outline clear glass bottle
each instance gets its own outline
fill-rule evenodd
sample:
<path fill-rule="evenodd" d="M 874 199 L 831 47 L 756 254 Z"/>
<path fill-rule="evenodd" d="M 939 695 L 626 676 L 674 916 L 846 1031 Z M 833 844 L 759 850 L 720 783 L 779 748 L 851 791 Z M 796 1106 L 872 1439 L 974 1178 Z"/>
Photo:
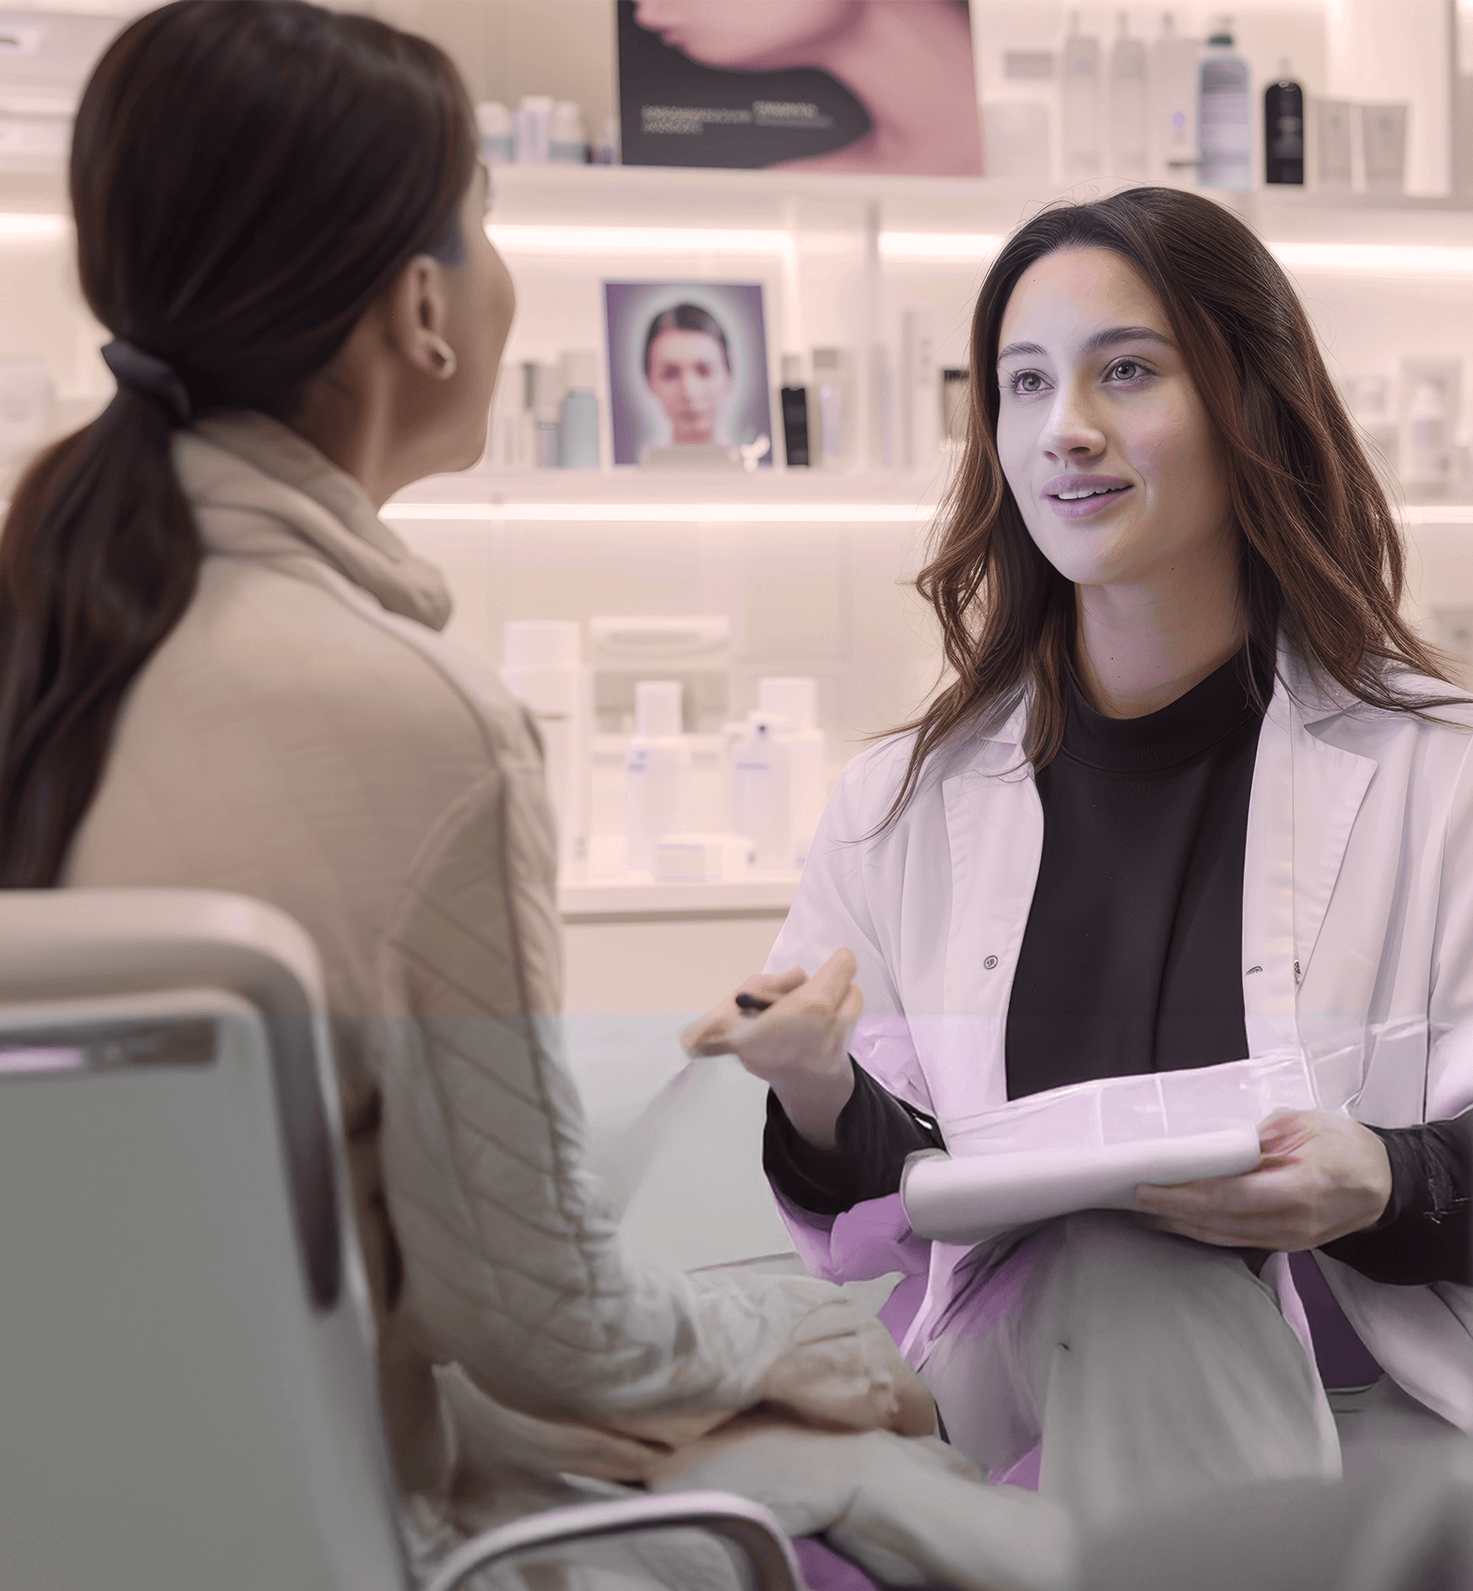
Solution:
<path fill-rule="evenodd" d="M 1243 191 L 1253 187 L 1252 148 L 1248 62 L 1234 52 L 1230 18 L 1221 17 L 1212 30 L 1199 69 L 1199 132 L 1201 161 L 1197 169 L 1199 187 Z"/>
<path fill-rule="evenodd" d="M 1101 173 L 1100 52 L 1098 39 L 1080 33 L 1079 13 L 1074 11 L 1062 53 L 1062 107 L 1064 175 L 1066 183 L 1097 176 Z"/>
<path fill-rule="evenodd" d="M 1148 174 L 1149 73 L 1147 48 L 1144 40 L 1128 35 L 1128 13 L 1120 12 L 1119 31 L 1111 49 L 1109 82 L 1110 168 L 1114 175 L 1144 181 Z"/>

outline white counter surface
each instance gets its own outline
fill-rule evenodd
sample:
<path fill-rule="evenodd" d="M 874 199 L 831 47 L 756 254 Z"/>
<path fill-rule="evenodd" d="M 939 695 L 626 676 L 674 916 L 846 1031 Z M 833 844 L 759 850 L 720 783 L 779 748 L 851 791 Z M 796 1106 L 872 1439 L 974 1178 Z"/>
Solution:
<path fill-rule="evenodd" d="M 560 882 L 557 890 L 559 911 L 565 921 L 646 918 L 783 916 L 790 907 L 800 875 L 796 872 L 758 873 L 740 881 L 701 883 L 662 883 L 629 879 Z"/>

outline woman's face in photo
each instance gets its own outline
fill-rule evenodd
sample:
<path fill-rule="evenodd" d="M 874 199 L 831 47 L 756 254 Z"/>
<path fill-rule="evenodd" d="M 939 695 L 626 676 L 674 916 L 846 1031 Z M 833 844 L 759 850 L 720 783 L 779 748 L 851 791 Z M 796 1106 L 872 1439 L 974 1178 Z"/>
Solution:
<path fill-rule="evenodd" d="M 1222 443 L 1178 352 L 1163 306 L 1131 266 L 1110 250 L 1080 249 L 1053 253 L 1032 265 L 1017 282 L 1003 316 L 997 375 L 1000 389 L 997 445 L 1003 470 L 1028 530 L 1047 560 L 1069 580 L 1082 586 L 1139 585 L 1220 551 L 1221 538 L 1234 535 Z"/>
<path fill-rule="evenodd" d="M 716 425 L 731 385 L 731 374 L 720 340 L 705 331 L 677 329 L 662 330 L 650 345 L 647 366 L 647 383 L 671 422 L 674 444 L 712 444 Z"/>
<path fill-rule="evenodd" d="M 849 27 L 862 7 L 861 0 L 637 0 L 635 22 L 696 61 L 723 69 L 768 70 L 810 64 L 818 47 Z"/>

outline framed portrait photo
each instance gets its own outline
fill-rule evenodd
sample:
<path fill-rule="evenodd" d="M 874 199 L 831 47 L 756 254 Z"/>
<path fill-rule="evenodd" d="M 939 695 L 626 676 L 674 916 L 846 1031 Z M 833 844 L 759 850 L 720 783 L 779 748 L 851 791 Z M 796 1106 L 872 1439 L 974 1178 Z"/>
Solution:
<path fill-rule="evenodd" d="M 725 449 L 753 466 L 770 467 L 773 459 L 771 406 L 763 286 L 756 283 L 608 281 L 604 286 L 614 464 L 639 465 L 653 452 L 667 458 L 673 450 L 692 449 L 692 456 Z"/>

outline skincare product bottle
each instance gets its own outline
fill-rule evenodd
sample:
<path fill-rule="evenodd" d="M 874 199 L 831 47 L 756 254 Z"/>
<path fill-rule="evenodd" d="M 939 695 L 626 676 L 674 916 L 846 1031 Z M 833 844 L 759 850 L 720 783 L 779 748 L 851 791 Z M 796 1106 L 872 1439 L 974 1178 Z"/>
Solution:
<path fill-rule="evenodd" d="M 987 175 L 1005 179 L 1029 179 L 1048 182 L 1052 173 L 1051 148 L 1051 111 L 1048 105 L 1024 98 L 985 102 L 981 109 Z"/>
<path fill-rule="evenodd" d="M 1314 104 L 1317 138 L 1316 176 L 1319 187 L 1346 190 L 1352 186 L 1353 162 L 1353 122 L 1355 107 L 1346 101 L 1315 99 Z"/>
<path fill-rule="evenodd" d="M 656 842 L 653 852 L 653 875 L 656 882 L 701 883 L 740 881 L 748 874 L 756 858 L 752 844 L 745 836 L 717 831 L 697 831 L 686 834 L 672 834 Z"/>
<path fill-rule="evenodd" d="M 905 310 L 902 315 L 900 378 L 898 384 L 902 464 L 913 472 L 930 470 L 934 465 L 940 442 L 941 412 L 934 311 L 924 307 Z"/>
<path fill-rule="evenodd" d="M 969 370 L 965 367 L 946 367 L 941 370 L 943 435 L 947 445 L 958 447 L 964 443 L 970 405 Z"/>
<path fill-rule="evenodd" d="M 1360 106 L 1362 129 L 1362 148 L 1366 191 L 1371 192 L 1401 194 L 1405 183 L 1407 116 L 1408 108 L 1404 103 Z"/>
<path fill-rule="evenodd" d="M 625 766 L 625 800 L 629 871 L 649 874 L 652 870 L 654 845 L 668 835 L 689 831 L 692 752 L 682 729 L 682 684 L 678 681 L 641 681 L 636 683 L 635 733 L 629 743 Z"/>
<path fill-rule="evenodd" d="M 587 841 L 586 752 L 590 730 L 590 695 L 581 658 L 581 625 L 576 621 L 508 621 L 504 627 L 502 680 L 508 691 L 533 713 L 543 743 L 548 793 L 557 819 L 559 870 L 563 873 L 585 860 Z"/>
<path fill-rule="evenodd" d="M 588 142 L 580 108 L 575 102 L 558 102 L 554 105 L 549 122 L 549 149 L 548 158 L 551 162 L 582 165 L 589 162 Z"/>
<path fill-rule="evenodd" d="M 596 395 L 597 363 L 594 352 L 580 350 L 563 354 L 563 374 L 566 390 L 561 402 L 558 432 L 557 464 L 562 468 L 597 469 L 600 463 L 599 427 L 599 407 Z"/>
<path fill-rule="evenodd" d="M 1122 11 L 1119 18 L 1119 31 L 1112 47 L 1110 61 L 1110 171 L 1117 176 L 1143 180 L 1148 176 L 1149 163 L 1148 140 L 1149 103 L 1148 55 L 1145 41 L 1128 35 L 1128 14 Z"/>
<path fill-rule="evenodd" d="M 606 119 L 598 138 L 593 145 L 591 153 L 592 164 L 610 166 L 620 164 L 620 125 L 617 118 L 611 116 Z"/>
<path fill-rule="evenodd" d="M 1070 31 L 1064 42 L 1062 53 L 1062 102 L 1064 177 L 1066 183 L 1100 175 L 1101 167 L 1100 55 L 1098 39 L 1082 34 L 1079 29 L 1079 13 L 1071 13 Z"/>
<path fill-rule="evenodd" d="M 1451 484 L 1453 472 L 1452 436 L 1454 420 L 1450 400 L 1452 396 L 1443 383 L 1430 377 L 1421 378 L 1408 371 L 1411 381 L 1404 417 L 1404 476 L 1408 492 L 1416 497 L 1443 497 Z"/>
<path fill-rule="evenodd" d="M 481 141 L 482 155 L 488 165 L 494 166 L 511 163 L 515 159 L 516 141 L 512 115 L 506 106 L 499 102 L 486 102 L 476 106 L 476 115 Z"/>
<path fill-rule="evenodd" d="M 1202 161 L 1197 169 L 1198 186 L 1239 191 L 1251 189 L 1253 180 L 1248 62 L 1234 52 L 1229 18 L 1220 18 L 1207 40 L 1207 49 L 1199 68 L 1199 135 Z"/>
<path fill-rule="evenodd" d="M 528 95 L 523 98 L 515 115 L 516 159 L 518 163 L 547 163 L 550 158 L 551 123 L 554 103 L 548 96 Z"/>
<path fill-rule="evenodd" d="M 1152 109 L 1152 162 L 1159 180 L 1182 187 L 1193 182 L 1200 155 L 1197 124 L 1199 41 L 1177 35 L 1173 14 L 1163 14 L 1162 33 L 1152 44 L 1150 82 Z"/>
<path fill-rule="evenodd" d="M 747 837 L 752 843 L 756 868 L 765 871 L 783 871 L 791 866 L 790 766 L 788 752 L 780 733 L 786 721 L 758 709 L 748 715 L 745 732 L 734 746 L 732 756 L 732 810 L 734 831 Z"/>
<path fill-rule="evenodd" d="M 774 724 L 787 761 L 787 841 L 782 866 L 801 870 L 827 797 L 826 768 L 826 739 L 817 722 L 817 681 L 810 677 L 764 677 L 758 681 L 759 711 Z"/>
<path fill-rule="evenodd" d="M 57 394 L 48 364 L 40 360 L 0 361 L 0 461 L 6 461 L 28 453 L 44 441 L 51 428 L 57 407 Z"/>
<path fill-rule="evenodd" d="M 1305 140 L 1304 98 L 1301 86 L 1292 79 L 1290 62 L 1286 58 L 1280 61 L 1278 80 L 1270 84 L 1264 94 L 1264 138 L 1266 183 L 1273 185 L 1303 185 Z"/>
<path fill-rule="evenodd" d="M 1049 182 L 1055 175 L 1054 151 L 1058 142 L 1055 125 L 1059 118 L 1056 57 L 1053 50 L 1003 50 L 1002 59 L 1004 98 L 988 101 L 982 105 L 983 139 L 986 175 L 1002 178 L 1021 178 Z"/>
<path fill-rule="evenodd" d="M 836 348 L 814 348 L 811 355 L 818 420 L 817 449 L 813 446 L 815 439 L 810 430 L 810 459 L 817 452 L 817 461 L 824 469 L 845 469 L 850 462 L 854 438 L 852 367 L 844 351 Z"/>
<path fill-rule="evenodd" d="M 869 349 L 870 385 L 869 465 L 883 471 L 892 470 L 896 460 L 895 376 L 892 351 L 888 343 L 877 341 Z"/>
<path fill-rule="evenodd" d="M 527 375 L 527 394 L 526 405 L 534 420 L 534 455 L 532 461 L 535 468 L 557 467 L 558 459 L 562 388 L 561 373 L 558 366 L 531 360 L 525 367 Z"/>
<path fill-rule="evenodd" d="M 802 382 L 801 361 L 798 355 L 783 355 L 782 360 L 782 385 L 780 389 L 780 401 L 786 461 L 788 467 L 807 467 L 810 463 L 808 419 L 808 393 Z"/>

